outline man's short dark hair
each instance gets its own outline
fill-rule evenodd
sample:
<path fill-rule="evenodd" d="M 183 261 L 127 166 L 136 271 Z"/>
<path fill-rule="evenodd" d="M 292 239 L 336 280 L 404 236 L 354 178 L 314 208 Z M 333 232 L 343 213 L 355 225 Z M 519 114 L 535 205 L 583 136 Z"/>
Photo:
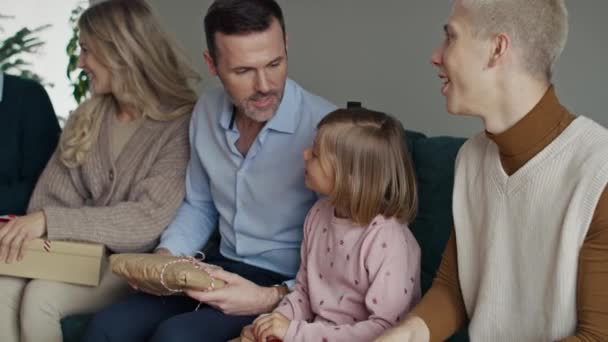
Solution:
<path fill-rule="evenodd" d="M 216 64 L 217 50 L 215 39 L 215 33 L 220 32 L 226 34 L 245 34 L 264 31 L 268 29 L 272 23 L 274 19 L 278 20 L 285 39 L 285 24 L 283 14 L 281 8 L 275 0 L 215 0 L 209 8 L 204 19 L 204 25 L 208 51 Z"/>

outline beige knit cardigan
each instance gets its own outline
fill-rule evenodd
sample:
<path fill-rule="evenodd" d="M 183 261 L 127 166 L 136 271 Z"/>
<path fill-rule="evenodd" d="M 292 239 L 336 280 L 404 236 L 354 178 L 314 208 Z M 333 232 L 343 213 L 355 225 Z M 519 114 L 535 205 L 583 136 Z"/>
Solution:
<path fill-rule="evenodd" d="M 113 163 L 110 138 L 112 134 L 111 115 L 107 114 L 103 119 L 97 142 L 79 167 L 69 169 L 59 159 L 57 149 L 40 177 L 29 203 L 28 213 L 43 210 L 46 217 L 47 235 L 48 240 L 69 240 L 102 243 L 115 252 L 135 252 L 148 251 L 155 247 L 162 232 L 173 218 L 185 195 L 185 176 L 189 153 L 188 127 L 190 114 L 167 122 L 145 119 L 124 147 L 117 159 Z"/>

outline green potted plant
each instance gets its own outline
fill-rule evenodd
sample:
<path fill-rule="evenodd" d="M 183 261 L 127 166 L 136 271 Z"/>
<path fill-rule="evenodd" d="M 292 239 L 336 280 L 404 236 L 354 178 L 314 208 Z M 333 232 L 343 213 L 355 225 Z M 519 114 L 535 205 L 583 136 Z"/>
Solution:
<path fill-rule="evenodd" d="M 72 11 L 69 21 L 72 28 L 72 35 L 66 47 L 66 52 L 69 58 L 67 68 L 67 77 L 70 81 L 72 88 L 72 93 L 74 98 L 79 105 L 86 97 L 89 87 L 89 82 L 87 74 L 82 70 L 78 71 L 79 44 L 78 19 L 85 8 L 85 3 L 79 2 L 76 7 Z"/>
<path fill-rule="evenodd" d="M 52 25 L 43 25 L 32 29 L 26 27 L 22 28 L 12 35 L 7 37 L 2 34 L 0 37 L 0 70 L 3 72 L 26 78 L 32 79 L 46 86 L 52 86 L 52 83 L 46 83 L 41 76 L 34 72 L 30 69 L 31 63 L 27 61 L 27 56 L 36 54 L 45 43 L 37 35 Z M 0 14 L 0 19 L 9 19 L 12 17 Z M 0 33 L 5 32 L 0 26 Z"/>

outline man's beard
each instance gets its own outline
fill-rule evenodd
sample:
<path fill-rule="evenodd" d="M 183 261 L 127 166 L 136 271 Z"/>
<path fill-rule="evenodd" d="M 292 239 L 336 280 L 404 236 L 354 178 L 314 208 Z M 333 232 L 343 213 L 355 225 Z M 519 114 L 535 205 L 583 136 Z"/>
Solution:
<path fill-rule="evenodd" d="M 249 97 L 241 102 L 239 108 L 244 115 L 253 120 L 259 122 L 264 122 L 270 120 L 274 115 L 278 109 L 282 100 L 283 95 L 283 91 L 270 91 L 265 93 L 259 92 Z M 266 108 L 260 109 L 256 108 L 250 103 L 267 97 L 272 97 L 273 99 L 272 104 Z"/>

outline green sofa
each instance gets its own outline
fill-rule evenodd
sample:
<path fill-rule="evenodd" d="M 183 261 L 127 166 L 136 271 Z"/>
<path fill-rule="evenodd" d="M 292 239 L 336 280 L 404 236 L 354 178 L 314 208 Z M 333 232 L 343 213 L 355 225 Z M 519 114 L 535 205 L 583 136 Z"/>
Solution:
<path fill-rule="evenodd" d="M 406 136 L 418 180 L 419 202 L 419 212 L 415 221 L 411 227 L 422 249 L 422 264 L 421 281 L 423 292 L 427 291 L 431 284 L 441 259 L 442 254 L 453 224 L 451 214 L 451 206 L 453 182 L 454 163 L 457 152 L 466 139 L 451 137 L 427 137 L 420 132 L 408 131 Z M 66 317 L 62 322 L 64 342 L 79 342 L 91 316 L 84 315 Z M 450 341 L 469 341 L 466 332 L 461 332 L 451 338 Z"/>

